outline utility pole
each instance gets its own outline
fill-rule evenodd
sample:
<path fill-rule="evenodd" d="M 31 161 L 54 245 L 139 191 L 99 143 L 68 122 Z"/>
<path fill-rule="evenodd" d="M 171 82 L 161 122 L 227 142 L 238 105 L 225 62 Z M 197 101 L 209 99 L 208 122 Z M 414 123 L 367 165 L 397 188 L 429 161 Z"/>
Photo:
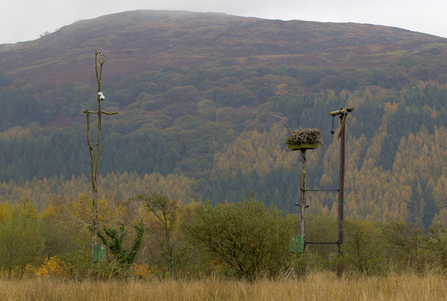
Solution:
<path fill-rule="evenodd" d="M 343 233 L 343 229 L 344 207 L 344 182 L 345 162 L 345 158 L 346 126 L 343 126 L 340 130 L 340 156 L 339 171 L 338 206 L 338 253 L 343 256 L 343 251 L 341 250 L 341 246 L 344 238 Z M 340 120 L 341 124 L 344 121 Z"/>
<path fill-rule="evenodd" d="M 340 151 L 339 174 L 338 201 L 338 239 L 337 243 L 338 247 L 338 253 L 343 256 L 343 252 L 341 248 L 344 239 L 343 230 L 344 206 L 344 184 L 345 162 L 345 155 L 346 133 L 346 120 L 347 116 L 350 112 L 354 111 L 354 108 L 346 108 L 348 109 L 341 108 L 340 110 L 331 112 L 329 113 L 334 117 L 338 115 L 340 119 L 340 131 L 338 137 L 340 140 Z M 332 128 L 331 133 L 332 134 L 336 133 Z"/>
<path fill-rule="evenodd" d="M 87 125 L 87 141 L 90 153 L 91 163 L 91 175 L 93 206 L 93 214 L 92 227 L 93 233 L 92 244 L 93 262 L 105 260 L 105 253 L 102 257 L 99 253 L 106 250 L 103 247 L 102 250 L 98 244 L 98 169 L 101 152 L 101 114 L 112 115 L 118 114 L 118 112 L 109 113 L 101 110 L 101 103 L 105 98 L 101 91 L 102 71 L 104 62 L 101 57 L 105 56 L 103 53 L 96 50 L 95 55 L 95 68 L 98 87 L 97 100 L 97 111 L 92 111 L 86 110 L 81 113 L 86 113 Z M 90 133 L 90 114 L 97 114 L 98 121 L 97 130 L 98 128 L 97 137 L 97 143 L 92 145 Z M 93 150 L 93 146 L 97 146 L 96 158 Z M 99 73 L 98 70 L 98 61 L 99 63 Z M 99 56 L 99 62 L 98 59 L 98 54 Z"/>

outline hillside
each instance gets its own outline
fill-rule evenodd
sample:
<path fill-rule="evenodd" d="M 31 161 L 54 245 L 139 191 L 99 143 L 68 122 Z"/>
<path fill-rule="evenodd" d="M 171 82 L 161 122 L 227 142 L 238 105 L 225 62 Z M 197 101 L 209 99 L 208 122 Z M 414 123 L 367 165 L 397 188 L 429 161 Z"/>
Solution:
<path fill-rule="evenodd" d="M 254 18 L 245 18 L 222 14 L 164 11 L 131 11 L 78 22 L 61 28 L 56 32 L 46 35 L 39 39 L 18 45 L 11 50 L 1 51 L 13 47 L 0 47 L 0 68 L 10 76 L 24 79 L 84 81 L 91 78 L 91 55 L 97 47 L 107 54 L 108 78 L 126 74 L 172 67 L 189 66 L 230 59 L 232 64 L 244 64 L 246 57 L 257 57 L 261 62 L 276 65 L 284 63 L 297 66 L 316 65 L 324 67 L 336 66 L 372 68 L 387 65 L 394 57 L 405 54 L 421 55 L 431 43 L 445 47 L 446 41 L 437 37 L 389 27 L 349 23 L 344 24 L 294 21 L 265 20 Z"/>
<path fill-rule="evenodd" d="M 329 112 L 345 106 L 356 107 L 348 123 L 346 187 L 346 216 L 372 220 L 401 219 L 429 226 L 436 222 L 447 224 L 447 168 L 447 145 L 445 138 L 447 123 L 447 40 L 396 28 L 350 23 L 345 24 L 268 20 L 202 13 L 157 11 L 134 11 L 77 22 L 34 41 L 0 47 L 0 182 L 1 200 L 16 202 L 30 198 L 42 209 L 53 199 L 74 199 L 88 188 L 89 159 L 85 142 L 85 117 L 80 111 L 95 107 L 94 49 L 105 52 L 103 91 L 106 96 L 103 109 L 120 113 L 103 119 L 103 148 L 100 166 L 102 194 L 109 199 L 124 200 L 147 189 L 161 191 L 186 202 L 209 199 L 214 203 L 239 200 L 240 196 L 254 190 L 260 200 L 293 212 L 298 193 L 298 154 L 286 151 L 283 144 L 288 132 L 273 114 L 285 117 L 290 128 L 317 127 L 323 131 L 325 147 L 309 154 L 308 187 L 329 189 L 337 186 L 338 138 L 329 134 L 332 122 Z M 309 212 L 335 214 L 335 196 L 324 193 L 309 195 Z"/>

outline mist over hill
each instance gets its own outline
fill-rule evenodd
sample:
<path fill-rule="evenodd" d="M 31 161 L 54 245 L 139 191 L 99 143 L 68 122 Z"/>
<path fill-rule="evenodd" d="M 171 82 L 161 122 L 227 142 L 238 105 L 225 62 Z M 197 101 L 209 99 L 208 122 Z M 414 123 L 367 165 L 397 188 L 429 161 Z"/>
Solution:
<path fill-rule="evenodd" d="M 447 39 L 395 28 L 363 24 L 268 20 L 238 17 L 222 14 L 175 11 L 133 11 L 77 22 L 30 42 L 0 46 L 0 162 L 1 200 L 18 201 L 26 195 L 44 208 L 53 195 L 75 199 L 79 192 L 85 192 L 85 177 L 89 172 L 89 158 L 85 140 L 85 117 L 80 111 L 95 108 L 96 84 L 94 70 L 94 54 L 96 49 L 105 53 L 103 91 L 106 97 L 102 108 L 120 113 L 103 119 L 103 148 L 100 166 L 106 198 L 124 198 L 146 189 L 164 189 L 187 202 L 192 200 L 234 201 L 253 190 L 263 202 L 292 211 L 298 195 L 298 154 L 286 151 L 282 142 L 287 138 L 287 131 L 273 114 L 285 117 L 290 128 L 317 127 L 324 132 L 325 147 L 309 155 L 308 187 L 329 188 L 337 186 L 338 156 L 338 138 L 329 134 L 332 122 L 329 112 L 344 107 L 355 107 L 348 123 L 346 187 L 346 216 L 378 220 L 393 218 L 422 223 L 427 227 L 436 222 L 447 223 L 445 196 L 447 192 L 447 141 L 445 137 L 447 122 Z M 335 196 L 323 193 L 309 196 L 309 212 L 335 214 Z"/>

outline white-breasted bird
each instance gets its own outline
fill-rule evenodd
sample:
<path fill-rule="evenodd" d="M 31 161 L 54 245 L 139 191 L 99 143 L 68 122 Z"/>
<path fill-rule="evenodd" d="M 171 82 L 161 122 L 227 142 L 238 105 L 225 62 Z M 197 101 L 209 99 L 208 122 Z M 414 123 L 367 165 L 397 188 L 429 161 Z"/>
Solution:
<path fill-rule="evenodd" d="M 101 52 L 97 53 L 101 56 L 107 57 Z"/>

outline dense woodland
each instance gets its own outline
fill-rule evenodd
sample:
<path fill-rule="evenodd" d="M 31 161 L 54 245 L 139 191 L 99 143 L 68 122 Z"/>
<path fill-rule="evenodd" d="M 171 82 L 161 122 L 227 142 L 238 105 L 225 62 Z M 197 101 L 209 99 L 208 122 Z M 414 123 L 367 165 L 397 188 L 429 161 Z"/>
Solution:
<path fill-rule="evenodd" d="M 443 229 L 447 223 L 447 42 L 439 39 L 412 47 L 411 52 L 403 49 L 362 57 L 367 62 L 356 68 L 345 54 L 347 65 L 325 66 L 316 59 L 308 64 L 278 63 L 271 57 L 234 55 L 203 63 L 161 67 L 156 70 L 136 72 L 105 78 L 102 90 L 106 96 L 102 109 L 119 112 L 118 116 L 104 116 L 99 189 L 102 201 L 116 220 L 103 221 L 105 226 L 118 229 L 122 223 L 129 229 L 151 211 L 130 201 L 144 195 L 150 200 L 149 191 L 178 202 L 174 207 L 182 212 L 180 220 L 190 222 L 188 226 L 182 222 L 174 231 L 185 248 L 200 246 L 200 237 L 195 237 L 196 246 L 184 237 L 205 229 L 193 228 L 195 216 L 239 202 L 242 196 L 254 193 L 264 206 L 282 218 L 275 222 L 288 224 L 284 238 L 294 232 L 294 218 L 287 213 L 295 213 L 299 190 L 299 153 L 287 150 L 284 144 L 289 132 L 275 115 L 282 116 L 290 128 L 318 128 L 323 132 L 324 146 L 308 152 L 307 188 L 334 189 L 338 186 L 339 139 L 330 134 L 332 119 L 329 113 L 342 107 L 356 108 L 348 117 L 345 192 L 345 215 L 353 233 L 366 233 L 378 241 L 393 231 L 414 235 L 431 253 L 420 254 L 409 246 L 406 255 L 416 253 L 425 258 L 423 265 L 444 260 Z M 95 108 L 96 86 L 84 81 L 51 81 L 34 77 L 22 78 L 0 71 L 0 197 L 1 204 L 0 220 L 21 220 L 22 215 L 42 225 L 39 254 L 49 257 L 62 254 L 74 265 L 77 259 L 60 248 L 61 237 L 52 237 L 44 223 L 78 224 L 67 229 L 81 231 L 88 238 L 88 216 L 81 212 L 88 209 L 90 191 L 89 156 L 86 144 L 85 116 L 80 111 Z M 336 195 L 332 193 L 308 193 L 310 228 L 318 221 L 332 224 L 336 215 Z M 166 258 L 175 258 L 167 242 L 155 250 L 148 246 L 138 260 L 156 268 L 161 278 L 175 270 Z M 197 266 L 197 258 L 213 260 L 212 256 L 196 254 L 181 264 Z M 378 260 L 384 260 L 383 254 L 394 251 L 384 244 Z M 159 239 L 155 229 L 143 244 Z M 239 271 L 241 276 L 250 279 L 258 272 Z M 145 221 L 146 230 L 153 226 L 155 215 Z M 328 53 L 316 49 L 315 57 L 320 59 Z M 86 253 L 89 245 L 74 239 Z M 315 228 L 310 233 L 316 237 L 324 233 Z M 379 56 L 383 58 L 379 67 L 372 62 Z M 222 260 L 220 268 L 228 268 L 229 261 Z M 322 257 L 330 249 L 316 249 Z M 353 53 L 360 48 L 353 47 L 344 49 Z M 281 268 L 276 266 L 270 273 L 276 274 Z M 336 131 L 340 123 L 337 118 L 334 122 Z M 107 75 L 107 62 L 103 70 Z"/>

